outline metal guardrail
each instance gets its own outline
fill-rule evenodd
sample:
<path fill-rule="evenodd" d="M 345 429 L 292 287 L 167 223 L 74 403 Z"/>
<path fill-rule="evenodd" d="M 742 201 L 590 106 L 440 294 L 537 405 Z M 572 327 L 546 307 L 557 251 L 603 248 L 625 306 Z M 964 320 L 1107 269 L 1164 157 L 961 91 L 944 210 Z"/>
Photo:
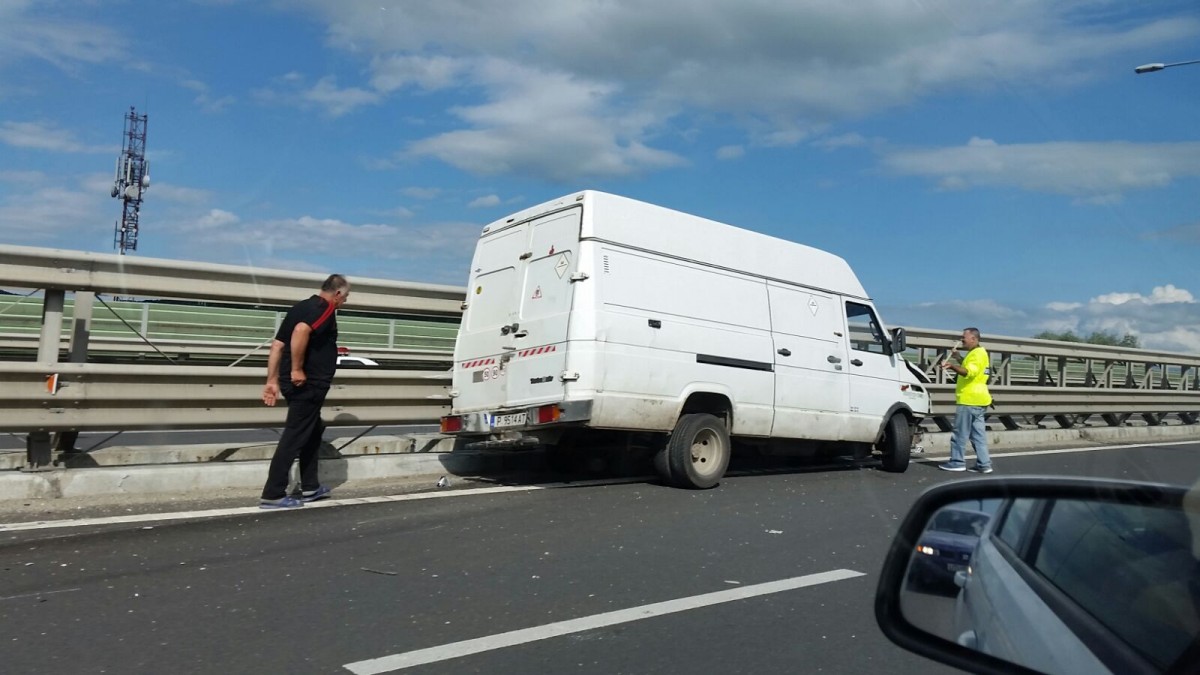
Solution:
<path fill-rule="evenodd" d="M 219 365 L 229 365 L 249 355 L 257 356 L 258 360 L 265 360 L 269 351 L 269 342 L 253 342 L 224 340 L 184 340 L 154 339 L 153 348 L 140 338 L 116 337 L 97 337 L 93 335 L 89 341 L 89 358 L 94 359 L 98 356 L 111 356 L 122 361 L 135 360 L 159 362 L 164 354 L 178 361 L 202 361 L 209 365 L 219 360 Z M 352 355 L 381 361 L 413 363 L 427 363 L 432 367 L 449 366 L 452 359 L 452 351 L 446 350 L 390 349 L 382 348 L 354 349 Z M 6 352 L 26 356 L 23 360 L 27 362 L 29 354 L 36 353 L 39 345 L 39 336 L 27 334 L 0 334 L 0 355 Z M 69 352 L 69 340 L 64 339 L 59 342 L 59 352 Z"/>
<path fill-rule="evenodd" d="M 1139 415 L 1149 424 L 1160 424 L 1167 415 L 1176 414 L 1184 423 L 1193 424 L 1200 418 L 1200 355 L 1014 337 L 985 335 L 982 342 L 991 359 L 993 374 L 989 387 L 995 404 L 988 417 L 998 418 L 1008 430 L 1020 428 L 1019 416 L 1036 425 L 1046 418 L 1053 418 L 1063 428 L 1082 423 L 1093 416 L 1100 416 L 1111 426 L 1123 425 L 1132 415 Z M 949 375 L 940 366 L 960 332 L 914 328 L 906 329 L 911 360 L 934 382 L 929 387 L 934 400 L 932 414 L 938 427 L 948 431 L 954 411 L 954 386 Z"/>
<path fill-rule="evenodd" d="M 48 369 L 46 364 L 0 362 L 0 429 L 17 432 L 160 429 L 180 428 L 277 427 L 285 414 L 282 404 L 271 409 L 260 401 L 264 378 L 263 368 L 108 364 L 55 364 Z M 323 417 L 329 426 L 431 422 L 448 413 L 450 377 L 445 373 L 372 369 L 339 371 L 325 404 Z M 57 373 L 57 384 L 47 381 Z"/>
<path fill-rule="evenodd" d="M 159 298 L 174 298 L 287 307 L 318 289 L 326 275 L 236 266 L 7 245 L 0 245 L 0 287 L 81 291 Z M 461 287 L 351 277 L 352 291 L 348 307 L 360 311 L 457 317 L 466 291 Z"/>
<path fill-rule="evenodd" d="M 49 463 L 49 431 L 277 426 L 282 414 L 258 402 L 264 374 L 261 368 L 207 366 L 86 363 L 93 302 L 88 292 L 285 307 L 315 290 L 324 277 L 320 275 L 145 258 L 0 245 L 0 287 L 43 289 L 44 294 L 36 363 L 0 363 L 0 429 L 30 432 L 30 466 Z M 1200 417 L 1200 356 L 1094 345 L 985 335 L 984 344 L 992 355 L 995 410 L 989 414 L 1012 430 L 1050 417 L 1066 428 L 1099 414 L 1109 425 L 1120 425 L 1136 413 L 1153 425 L 1172 413 L 1190 425 Z M 434 421 L 446 412 L 448 377 L 443 371 L 340 370 L 326 408 L 333 424 L 375 424 Z M 354 278 L 350 307 L 388 317 L 426 316 L 447 321 L 459 317 L 464 288 Z M 939 366 L 959 332 L 908 328 L 909 358 L 930 377 L 934 423 L 946 430 L 954 410 L 953 384 Z M 62 344 L 65 292 L 76 292 L 69 363 L 57 363 Z M 216 342 L 200 347 L 176 336 L 154 339 L 172 349 L 220 350 Z M 93 349 L 146 350 L 129 339 L 114 342 L 95 340 Z M 46 377 L 57 374 L 59 387 L 47 389 Z"/>

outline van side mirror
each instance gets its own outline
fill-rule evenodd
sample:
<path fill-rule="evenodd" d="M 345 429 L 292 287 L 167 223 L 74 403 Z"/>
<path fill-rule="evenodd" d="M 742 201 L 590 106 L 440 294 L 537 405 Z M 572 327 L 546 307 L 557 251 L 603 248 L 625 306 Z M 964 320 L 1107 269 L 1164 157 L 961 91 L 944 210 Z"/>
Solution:
<path fill-rule="evenodd" d="M 892 329 L 892 354 L 901 354 L 907 349 L 906 334 L 904 328 L 900 327 Z"/>

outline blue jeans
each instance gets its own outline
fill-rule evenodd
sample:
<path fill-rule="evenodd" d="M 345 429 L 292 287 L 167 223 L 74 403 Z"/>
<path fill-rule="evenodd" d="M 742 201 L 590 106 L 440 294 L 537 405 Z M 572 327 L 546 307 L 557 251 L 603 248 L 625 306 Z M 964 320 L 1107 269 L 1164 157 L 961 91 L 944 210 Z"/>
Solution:
<path fill-rule="evenodd" d="M 978 467 L 985 468 L 990 466 L 990 461 L 987 445 L 987 436 L 984 421 L 986 407 L 957 405 L 951 444 L 951 452 L 949 464 L 956 466 L 965 465 L 965 446 L 968 435 L 975 450 Z"/>

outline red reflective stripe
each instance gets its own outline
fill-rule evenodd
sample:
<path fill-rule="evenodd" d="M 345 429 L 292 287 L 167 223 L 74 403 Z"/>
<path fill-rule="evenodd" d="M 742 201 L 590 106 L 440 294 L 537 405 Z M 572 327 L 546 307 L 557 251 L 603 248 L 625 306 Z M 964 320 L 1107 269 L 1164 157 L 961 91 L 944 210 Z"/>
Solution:
<path fill-rule="evenodd" d="M 555 352 L 557 349 L 556 345 L 541 346 L 543 347 L 525 349 L 517 353 L 517 357 L 523 357 L 542 354 L 546 353 Z"/>
<path fill-rule="evenodd" d="M 312 328 L 314 331 L 320 327 L 333 313 L 335 310 L 331 302 L 329 302 L 322 315 L 312 324 Z"/>
<path fill-rule="evenodd" d="M 321 324 L 325 323 L 325 320 L 334 315 L 335 310 L 334 307 L 334 303 L 329 303 L 325 305 L 325 311 L 317 319 L 317 321 L 312 322 L 312 329 L 317 330 Z"/>

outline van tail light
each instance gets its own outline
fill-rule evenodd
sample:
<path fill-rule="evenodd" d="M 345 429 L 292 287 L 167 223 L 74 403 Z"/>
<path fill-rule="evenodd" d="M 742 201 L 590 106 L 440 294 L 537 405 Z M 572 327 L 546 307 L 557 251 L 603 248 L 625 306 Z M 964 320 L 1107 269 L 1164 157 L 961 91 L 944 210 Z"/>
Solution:
<path fill-rule="evenodd" d="M 540 406 L 537 410 L 537 424 L 543 424 L 552 423 L 558 421 L 561 416 L 561 408 L 556 404 Z"/>
<path fill-rule="evenodd" d="M 449 416 L 441 418 L 440 423 L 441 433 L 453 433 L 462 431 L 463 427 L 463 418 L 460 416 Z"/>

